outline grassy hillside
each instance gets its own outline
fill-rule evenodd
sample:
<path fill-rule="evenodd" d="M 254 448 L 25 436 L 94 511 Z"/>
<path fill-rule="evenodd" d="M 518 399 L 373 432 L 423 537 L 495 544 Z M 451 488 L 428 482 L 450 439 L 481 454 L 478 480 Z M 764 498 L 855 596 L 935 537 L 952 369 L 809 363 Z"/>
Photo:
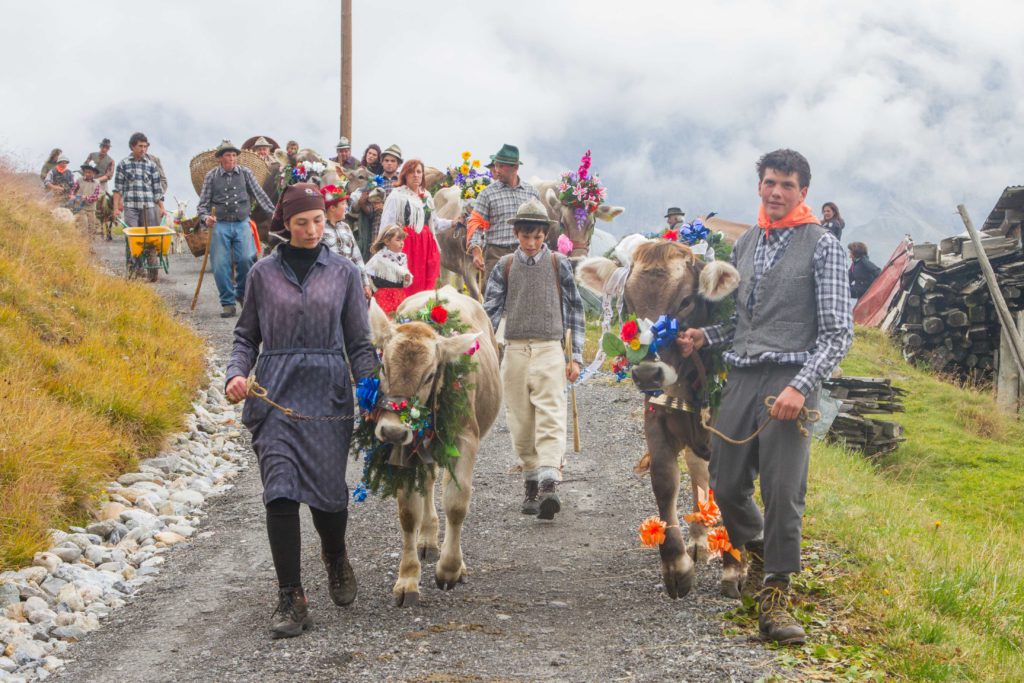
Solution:
<path fill-rule="evenodd" d="M 1024 425 L 998 411 L 991 395 L 957 387 L 905 363 L 890 341 L 875 330 L 858 330 L 855 346 L 843 365 L 846 374 L 889 377 L 910 392 L 905 400 L 906 413 L 896 417 L 906 428 L 907 443 L 876 465 L 834 446 L 816 444 L 812 458 L 805 531 L 809 540 L 840 551 L 849 562 L 837 568 L 827 599 L 846 608 L 842 641 L 866 648 L 875 655 L 878 668 L 912 681 L 1013 680 L 1024 679 L 1024 548 Z M 822 645 L 827 638 L 820 633 L 807 653 L 823 661 L 840 654 Z"/>
<path fill-rule="evenodd" d="M 55 222 L 29 186 L 13 175 L 0 170 L 0 471 L 0 568 L 20 564 L 44 545 L 47 528 L 82 516 L 91 499 L 106 482 L 131 465 L 137 454 L 151 454 L 168 434 L 179 427 L 205 372 L 204 343 L 188 328 L 174 320 L 160 299 L 148 286 L 99 272 L 89 251 L 89 239 L 70 226 Z"/>

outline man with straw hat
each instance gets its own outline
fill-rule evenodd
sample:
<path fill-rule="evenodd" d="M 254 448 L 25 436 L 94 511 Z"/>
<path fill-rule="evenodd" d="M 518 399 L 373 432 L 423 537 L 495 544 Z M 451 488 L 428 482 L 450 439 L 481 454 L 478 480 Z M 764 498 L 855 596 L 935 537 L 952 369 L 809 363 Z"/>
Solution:
<path fill-rule="evenodd" d="M 402 150 L 397 144 L 392 144 L 383 151 L 381 155 L 381 162 L 383 169 L 382 175 L 384 179 L 384 183 L 381 187 L 386 193 L 390 193 L 391 190 L 397 182 L 399 177 L 398 167 L 403 163 Z"/>
<path fill-rule="evenodd" d="M 351 153 L 351 143 L 347 137 L 342 136 L 338 141 L 336 145 L 337 156 L 330 160 L 341 165 L 345 171 L 353 170 L 358 167 L 358 160 L 353 157 Z"/>
<path fill-rule="evenodd" d="M 253 145 L 253 151 L 269 166 L 277 161 L 270 154 L 272 146 L 270 142 L 264 137 L 260 136 Z"/>
<path fill-rule="evenodd" d="M 100 227 L 96 212 L 96 204 L 102 192 L 102 186 L 97 177 L 97 167 L 91 161 L 81 164 L 82 179 L 76 184 L 71 200 L 79 207 L 76 220 L 80 228 L 91 236 L 97 232 Z"/>
<path fill-rule="evenodd" d="M 73 174 L 68 168 L 69 160 L 66 156 L 62 154 L 58 158 L 54 167 L 47 174 L 44 180 L 44 186 L 53 196 L 62 199 L 67 199 L 72 193 L 75 182 Z"/>
<path fill-rule="evenodd" d="M 539 199 L 539 194 L 533 186 L 520 179 L 518 171 L 521 164 L 518 147 L 505 143 L 498 152 L 491 156 L 494 180 L 477 197 L 467 225 L 468 248 L 477 269 L 484 271 L 485 282 L 489 282 L 492 270 L 500 258 L 515 251 L 518 245 L 510 221 L 520 207 L 531 198 Z"/>
<path fill-rule="evenodd" d="M 198 211 L 199 218 L 212 230 L 210 250 L 213 255 L 213 270 L 222 309 L 221 317 L 233 317 L 236 313 L 235 302 L 243 303 L 246 277 L 257 256 L 249 220 L 250 209 L 254 200 L 268 214 L 274 214 L 275 205 L 258 184 L 252 171 L 238 163 L 239 149 L 225 139 L 214 153 L 221 164 L 207 173 L 201 190 Z M 216 219 L 210 212 L 216 208 Z M 233 261 L 235 276 L 232 282 Z"/>
<path fill-rule="evenodd" d="M 507 421 L 515 450 L 525 477 L 525 496 L 521 509 L 522 513 L 549 520 L 562 508 L 557 491 L 566 444 L 566 422 L 567 410 L 566 381 L 575 382 L 579 377 L 585 331 L 583 302 L 576 287 L 572 265 L 563 255 L 551 252 L 544 242 L 552 222 L 539 198 L 531 197 L 520 206 L 504 227 L 511 231 L 518 245 L 515 251 L 502 257 L 491 273 L 487 284 L 484 308 L 496 330 L 504 314 L 506 343 L 502 369 L 503 390 L 507 413 Z M 572 331 L 572 357 L 567 362 L 563 355 L 563 341 L 566 328 Z"/>
<path fill-rule="evenodd" d="M 685 218 L 685 213 L 679 207 L 670 207 L 666 213 L 665 218 L 667 222 L 667 229 L 672 229 L 679 224 L 684 222 Z"/>

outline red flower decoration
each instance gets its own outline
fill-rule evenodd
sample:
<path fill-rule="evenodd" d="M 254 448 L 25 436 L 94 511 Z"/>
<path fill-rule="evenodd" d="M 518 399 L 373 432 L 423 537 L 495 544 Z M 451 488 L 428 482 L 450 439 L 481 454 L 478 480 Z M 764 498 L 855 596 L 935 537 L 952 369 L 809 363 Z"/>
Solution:
<path fill-rule="evenodd" d="M 630 320 L 623 324 L 620 333 L 620 337 L 623 341 L 628 343 L 638 336 L 639 332 L 638 323 L 634 320 Z"/>
<path fill-rule="evenodd" d="M 431 309 L 430 316 L 432 321 L 439 325 L 443 325 L 448 319 L 448 312 L 442 305 L 436 305 Z"/>
<path fill-rule="evenodd" d="M 678 231 L 669 229 L 662 234 L 662 238 L 672 241 L 677 241 L 678 235 Z"/>

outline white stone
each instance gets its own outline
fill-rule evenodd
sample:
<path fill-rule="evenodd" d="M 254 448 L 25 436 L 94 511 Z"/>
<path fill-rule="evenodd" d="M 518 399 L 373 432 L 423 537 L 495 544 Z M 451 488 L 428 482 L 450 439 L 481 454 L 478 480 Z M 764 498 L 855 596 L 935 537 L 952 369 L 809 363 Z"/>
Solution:
<path fill-rule="evenodd" d="M 156 541 L 169 546 L 179 543 L 187 539 L 185 536 L 171 531 L 158 532 L 154 537 Z"/>
<path fill-rule="evenodd" d="M 109 502 L 102 507 L 98 515 L 98 519 L 101 521 L 108 520 L 117 520 L 123 512 L 127 509 L 123 504 L 115 502 Z"/>
<path fill-rule="evenodd" d="M 191 538 L 195 534 L 195 530 L 193 527 L 183 524 L 171 524 L 168 528 L 169 531 L 180 535 L 186 538 Z"/>
<path fill-rule="evenodd" d="M 31 611 L 29 612 L 27 616 L 29 623 L 36 624 L 52 621 L 56 618 L 56 612 L 47 608 Z"/>
<path fill-rule="evenodd" d="M 56 598 L 58 603 L 62 603 L 66 604 L 68 608 L 75 612 L 79 612 L 84 611 L 86 602 L 80 594 L 77 588 L 72 582 L 62 587 Z"/>
<path fill-rule="evenodd" d="M 201 506 L 205 501 L 205 497 L 198 491 L 188 489 L 176 491 L 170 495 L 170 500 L 186 504 L 194 507 Z"/>
<path fill-rule="evenodd" d="M 33 559 L 33 565 L 45 568 L 47 572 L 52 574 L 63 562 L 60 557 L 48 552 L 40 552 L 35 555 Z"/>
<path fill-rule="evenodd" d="M 38 611 L 39 610 L 46 609 L 50 606 L 46 601 L 38 597 L 30 597 L 24 603 L 24 609 L 28 612 Z"/>
<path fill-rule="evenodd" d="M 30 583 L 38 584 L 45 580 L 48 573 L 45 567 L 37 566 L 22 568 L 18 573 L 23 576 L 26 581 Z"/>

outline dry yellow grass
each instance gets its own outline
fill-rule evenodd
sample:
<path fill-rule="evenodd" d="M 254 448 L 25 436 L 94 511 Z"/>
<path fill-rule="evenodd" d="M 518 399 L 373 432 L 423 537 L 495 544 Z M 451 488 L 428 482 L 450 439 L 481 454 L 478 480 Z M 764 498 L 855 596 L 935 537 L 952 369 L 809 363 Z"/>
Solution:
<path fill-rule="evenodd" d="M 35 191 L 10 172 L 0 168 L 0 568 L 21 564 L 45 544 L 48 527 L 82 517 L 103 484 L 134 463 L 136 456 L 153 453 L 169 433 L 179 427 L 205 372 L 204 343 L 189 328 L 175 321 L 158 296 L 144 284 L 128 282 L 95 269 L 88 238 L 71 226 L 54 221 Z"/>

